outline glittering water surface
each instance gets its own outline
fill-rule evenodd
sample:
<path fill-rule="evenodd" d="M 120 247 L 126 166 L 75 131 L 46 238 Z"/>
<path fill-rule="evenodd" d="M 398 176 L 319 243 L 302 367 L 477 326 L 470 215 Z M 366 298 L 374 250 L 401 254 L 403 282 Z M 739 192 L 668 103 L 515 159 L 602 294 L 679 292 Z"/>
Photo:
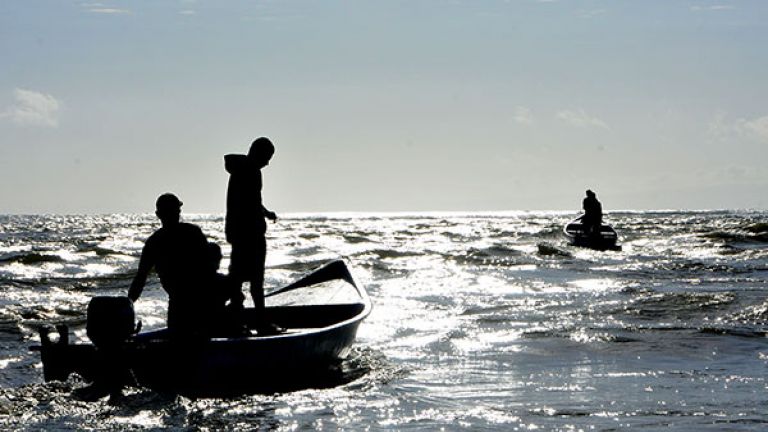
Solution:
<path fill-rule="evenodd" d="M 610 214 L 607 219 L 619 230 L 624 249 L 620 252 L 599 252 L 566 246 L 559 232 L 572 213 L 530 213 L 371 215 L 292 215 L 270 226 L 267 287 L 279 287 L 330 258 L 345 257 L 358 281 L 368 288 L 375 310 L 360 327 L 355 351 L 343 365 L 355 378 L 336 387 L 229 399 L 192 399 L 131 388 L 120 401 L 80 402 L 70 392 L 83 385 L 75 375 L 68 382 L 44 383 L 38 355 L 27 350 L 38 341 L 35 330 L 40 324 L 66 322 L 83 339 L 86 304 L 92 295 L 126 293 L 144 240 L 158 225 L 152 216 L 0 216 L 0 426 L 4 429 L 132 429 L 155 428 L 199 429 L 352 430 L 612 430 L 624 428 L 695 430 L 764 430 L 768 421 L 768 285 L 768 214 L 760 212 L 643 212 Z M 166 297 L 154 279 L 136 306 L 146 329 L 163 325 Z M 221 216 L 190 216 L 185 219 L 197 224 L 228 253 Z"/>

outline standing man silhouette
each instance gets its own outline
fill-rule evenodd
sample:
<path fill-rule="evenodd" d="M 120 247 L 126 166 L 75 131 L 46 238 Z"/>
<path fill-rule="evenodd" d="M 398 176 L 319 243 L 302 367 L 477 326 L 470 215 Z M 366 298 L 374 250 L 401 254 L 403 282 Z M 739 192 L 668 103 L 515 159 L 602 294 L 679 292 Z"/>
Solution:
<path fill-rule="evenodd" d="M 267 250 L 265 237 L 267 228 L 265 218 L 276 221 L 277 215 L 264 207 L 261 193 L 263 184 L 261 169 L 267 166 L 275 151 L 274 146 L 268 138 L 262 137 L 253 141 L 247 155 L 231 154 L 225 156 L 225 168 L 230 174 L 227 193 L 227 209 L 225 221 L 226 240 L 232 245 L 230 260 L 229 275 L 239 287 L 244 282 L 249 281 L 251 294 L 259 321 L 257 328 L 258 334 L 273 334 L 282 330 L 273 324 L 269 323 L 265 316 L 264 286 L 265 259 Z"/>

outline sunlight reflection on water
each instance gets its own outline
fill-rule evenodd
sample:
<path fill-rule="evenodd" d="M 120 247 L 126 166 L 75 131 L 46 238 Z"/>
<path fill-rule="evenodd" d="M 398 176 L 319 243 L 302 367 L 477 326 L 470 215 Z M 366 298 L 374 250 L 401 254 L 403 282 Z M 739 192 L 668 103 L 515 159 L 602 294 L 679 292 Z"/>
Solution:
<path fill-rule="evenodd" d="M 622 252 L 599 252 L 566 246 L 560 237 L 560 226 L 573 216 L 563 212 L 478 214 L 474 215 L 287 215 L 269 226 L 267 289 L 282 286 L 329 258 L 345 257 L 357 281 L 368 288 L 375 309 L 359 329 L 356 347 L 345 367 L 365 373 L 340 387 L 223 400 L 178 398 L 132 389 L 123 405 L 87 404 L 71 399 L 69 392 L 80 382 L 40 384 L 39 358 L 28 350 L 39 324 L 59 320 L 73 324 L 76 338 L 84 340 L 84 309 L 91 295 L 125 293 L 145 238 L 158 226 L 153 216 L 43 217 L 5 219 L 0 247 L 0 306 L 0 343 L 5 351 L 0 359 L 0 413 L 12 413 L 0 425 L 21 427 L 17 417 L 43 429 L 115 428 L 345 430 L 603 430 L 634 426 L 653 430 L 662 425 L 679 430 L 733 428 L 760 431 L 768 420 L 765 398 L 768 333 L 768 245 L 745 229 L 767 219 L 766 213 L 625 213 L 608 215 L 625 241 Z M 163 326 L 167 296 L 154 278 L 135 307 L 147 330 Z M 221 216 L 189 215 L 186 219 L 199 224 L 228 253 Z"/>

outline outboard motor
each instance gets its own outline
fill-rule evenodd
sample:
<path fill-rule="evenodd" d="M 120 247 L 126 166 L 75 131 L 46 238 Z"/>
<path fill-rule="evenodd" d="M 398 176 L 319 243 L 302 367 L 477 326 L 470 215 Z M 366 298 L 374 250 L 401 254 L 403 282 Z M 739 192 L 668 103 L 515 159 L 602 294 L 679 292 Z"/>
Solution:
<path fill-rule="evenodd" d="M 128 297 L 113 297 L 102 296 L 92 298 L 88 306 L 86 331 L 89 338 L 97 347 L 119 346 L 138 331 L 133 303 Z"/>

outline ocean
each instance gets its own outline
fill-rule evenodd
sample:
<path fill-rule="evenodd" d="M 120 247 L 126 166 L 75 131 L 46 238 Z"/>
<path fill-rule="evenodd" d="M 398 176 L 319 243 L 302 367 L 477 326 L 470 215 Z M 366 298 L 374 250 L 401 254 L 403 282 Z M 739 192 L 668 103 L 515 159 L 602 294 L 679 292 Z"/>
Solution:
<path fill-rule="evenodd" d="M 426 213 L 400 214 L 292 214 L 269 226 L 266 288 L 275 290 L 330 259 L 344 258 L 358 282 L 368 290 L 375 308 L 360 327 L 355 347 L 344 365 L 354 378 L 338 387 L 223 399 L 195 399 L 133 387 L 118 401 L 82 402 L 71 393 L 85 384 L 74 374 L 68 381 L 43 383 L 39 354 L 28 349 L 39 342 L 37 327 L 49 323 L 68 323 L 76 339 L 84 339 L 86 305 L 93 295 L 124 295 L 136 269 L 143 241 L 160 225 L 153 215 L 0 216 L 0 430 L 347 430 L 598 431 L 626 429 L 691 431 L 722 430 L 763 431 L 768 423 L 768 211 L 641 211 L 607 213 L 606 220 L 617 229 L 624 250 L 602 252 L 568 246 L 561 236 L 562 226 L 576 214 L 569 212 Z M 154 277 L 135 307 L 146 329 L 164 325 L 166 296 Z M 197 224 L 228 253 L 221 215 L 182 215 L 185 221 Z"/>

